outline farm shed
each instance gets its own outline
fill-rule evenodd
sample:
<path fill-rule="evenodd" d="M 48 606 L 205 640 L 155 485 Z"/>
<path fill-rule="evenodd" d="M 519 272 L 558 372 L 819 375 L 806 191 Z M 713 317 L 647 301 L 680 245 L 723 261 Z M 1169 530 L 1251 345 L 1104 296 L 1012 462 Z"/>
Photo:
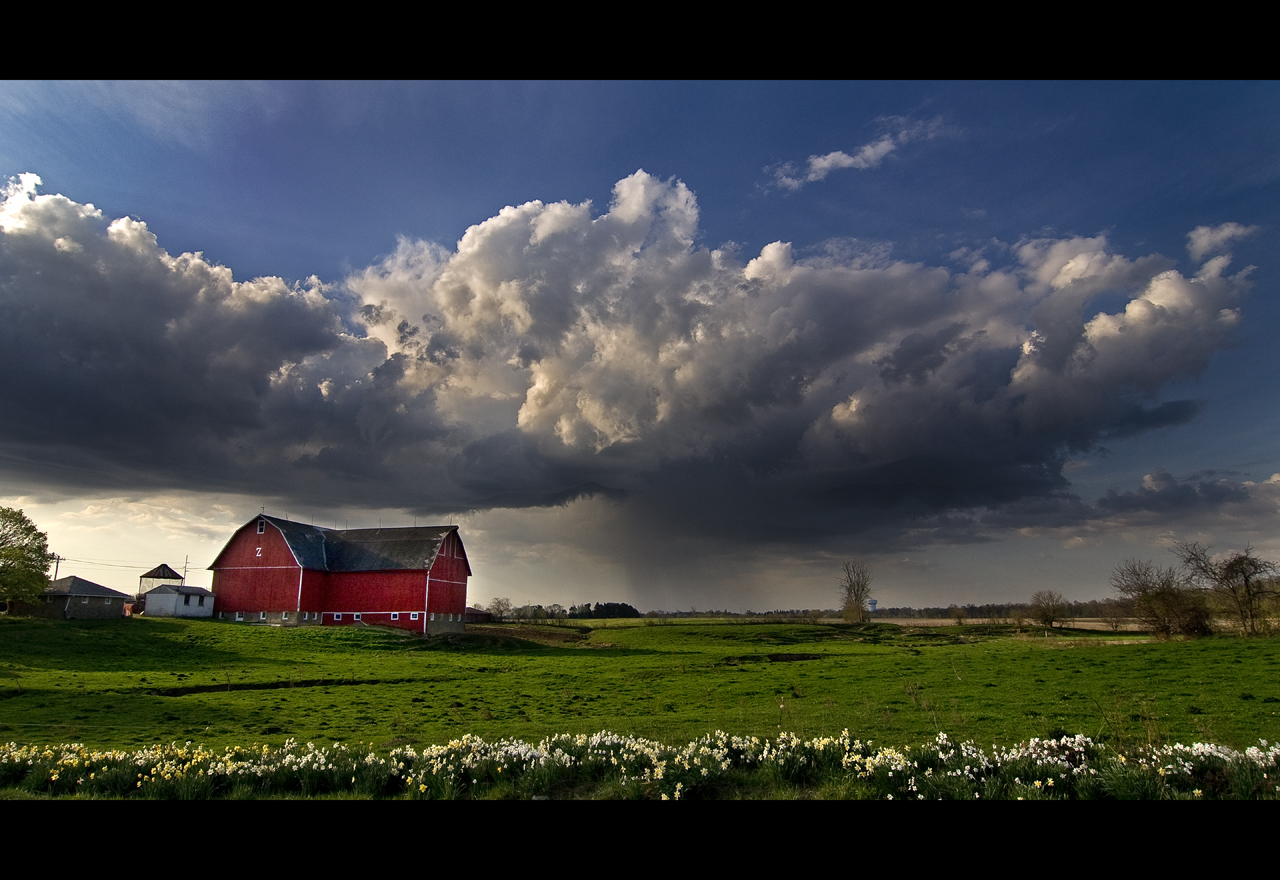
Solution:
<path fill-rule="evenodd" d="M 236 531 L 210 567 L 218 619 L 285 625 L 348 625 L 357 623 L 393 626 L 427 634 L 463 631 L 467 583 L 471 572 L 457 526 L 337 530 L 259 515 Z"/>
<path fill-rule="evenodd" d="M 147 617 L 212 617 L 214 608 L 214 594 L 210 591 L 202 588 L 180 584 L 175 585 L 161 585 L 148 591 L 145 598 L 146 604 L 145 613 Z"/>
<path fill-rule="evenodd" d="M 177 586 L 184 583 L 184 578 L 168 565 L 162 564 L 140 576 L 137 596 L 140 600 L 149 592 L 160 586 Z"/>
<path fill-rule="evenodd" d="M 124 616 L 124 604 L 133 597 L 76 576 L 67 576 L 53 581 L 43 594 L 43 601 L 35 604 L 22 606 L 22 611 L 31 615 L 59 619 L 101 619 L 118 618 Z"/>

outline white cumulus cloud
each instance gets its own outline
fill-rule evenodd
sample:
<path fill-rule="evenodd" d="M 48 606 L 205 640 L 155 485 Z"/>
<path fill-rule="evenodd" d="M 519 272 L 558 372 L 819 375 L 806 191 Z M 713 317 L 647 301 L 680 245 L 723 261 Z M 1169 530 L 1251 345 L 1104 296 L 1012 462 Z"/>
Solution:
<path fill-rule="evenodd" d="M 1232 221 L 1216 226 L 1198 226 L 1188 234 L 1188 251 L 1192 259 L 1198 262 L 1208 255 L 1220 251 L 1232 241 L 1251 235 L 1257 231 L 1258 226 L 1246 226 Z"/>
<path fill-rule="evenodd" d="M 872 528 L 909 531 L 929 516 L 959 535 L 947 512 L 1060 495 L 1065 450 L 1193 417 L 1195 403 L 1158 399 L 1166 383 L 1201 371 L 1239 322 L 1244 280 L 1221 255 L 1186 277 L 1159 255 L 1125 257 L 1100 236 L 1022 241 L 1009 265 L 976 264 L 967 271 L 900 261 L 835 242 L 822 257 L 802 260 L 786 242 L 772 242 L 753 256 L 698 245 L 699 206 L 689 186 L 639 171 L 616 183 L 609 206 L 534 201 L 505 208 L 464 232 L 455 247 L 402 239 L 388 257 L 339 281 L 240 280 L 195 252 L 171 256 L 141 220 L 105 218 L 95 207 L 39 192 L 33 175 L 11 184 L 0 207 L 0 410 L 0 448 L 12 479 L 264 493 L 311 502 L 448 511 L 558 504 L 592 493 L 624 500 L 625 518 L 731 540 L 799 540 Z M 1104 312 L 1090 306 L 1102 294 L 1124 305 Z"/>

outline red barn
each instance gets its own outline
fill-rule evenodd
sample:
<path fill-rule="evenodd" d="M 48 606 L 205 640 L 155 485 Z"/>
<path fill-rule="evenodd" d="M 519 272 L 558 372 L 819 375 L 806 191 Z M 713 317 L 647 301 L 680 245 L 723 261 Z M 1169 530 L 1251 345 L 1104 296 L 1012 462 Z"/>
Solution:
<path fill-rule="evenodd" d="M 467 583 L 471 571 L 456 526 L 341 530 L 324 528 L 260 515 L 238 530 L 212 564 L 216 614 L 220 619 L 297 625 L 341 625 L 359 623 L 395 626 L 427 634 L 463 631 Z"/>

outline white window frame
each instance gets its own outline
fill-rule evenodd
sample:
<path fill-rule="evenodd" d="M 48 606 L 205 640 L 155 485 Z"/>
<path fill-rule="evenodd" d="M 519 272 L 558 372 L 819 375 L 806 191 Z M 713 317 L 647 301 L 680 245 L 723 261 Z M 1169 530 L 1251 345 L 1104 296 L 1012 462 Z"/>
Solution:
<path fill-rule="evenodd" d="M 410 612 L 410 620 L 415 621 L 419 619 L 419 612 Z"/>
<path fill-rule="evenodd" d="M 235 621 L 244 621 L 244 612 L 238 610 L 235 614 Z"/>
<path fill-rule="evenodd" d="M 264 611 L 260 611 L 259 614 L 259 621 L 265 621 L 266 619 L 266 612 Z"/>
<path fill-rule="evenodd" d="M 340 613 L 334 613 L 333 618 L 336 621 L 341 621 L 342 619 L 342 614 Z"/>
<path fill-rule="evenodd" d="M 257 534 L 265 534 L 265 520 L 259 519 L 257 526 Z"/>
<path fill-rule="evenodd" d="M 353 614 L 353 618 L 355 621 L 359 621 L 362 619 L 361 615 L 362 614 L 357 612 Z"/>
<path fill-rule="evenodd" d="M 391 614 L 390 619 L 394 621 L 399 620 L 399 613 L 397 612 L 391 612 Z"/>

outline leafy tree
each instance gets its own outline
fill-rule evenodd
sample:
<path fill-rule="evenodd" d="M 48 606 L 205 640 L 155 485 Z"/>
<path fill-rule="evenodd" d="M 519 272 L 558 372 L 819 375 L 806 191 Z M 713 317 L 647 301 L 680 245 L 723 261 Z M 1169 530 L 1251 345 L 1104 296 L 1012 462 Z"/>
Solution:
<path fill-rule="evenodd" d="M 595 603 L 593 610 L 593 617 L 597 619 L 622 618 L 638 618 L 643 616 L 637 609 L 628 603 L 605 602 L 607 603 Z"/>
<path fill-rule="evenodd" d="M 55 556 L 48 551 L 47 538 L 21 510 L 0 507 L 0 599 L 8 603 L 18 602 L 33 603 L 38 602 L 49 583 L 47 571 Z"/>
<path fill-rule="evenodd" d="M 868 565 L 856 559 L 846 559 L 842 566 L 842 571 L 839 578 L 842 614 L 846 620 L 853 622 L 864 622 L 868 615 L 868 602 L 871 597 L 871 573 Z"/>
<path fill-rule="evenodd" d="M 1050 590 L 1043 590 L 1035 592 L 1031 598 L 1032 609 L 1036 620 L 1046 627 L 1052 627 L 1055 622 L 1061 622 L 1066 615 L 1066 601 L 1060 593 Z"/>
<path fill-rule="evenodd" d="M 1279 567 L 1276 563 L 1253 556 L 1251 547 L 1216 561 L 1209 556 L 1209 547 L 1192 542 L 1176 544 L 1173 552 L 1177 555 L 1192 584 L 1220 596 L 1237 615 L 1242 631 L 1256 635 L 1266 624 L 1265 606 L 1268 599 L 1277 594 L 1275 576 Z"/>

